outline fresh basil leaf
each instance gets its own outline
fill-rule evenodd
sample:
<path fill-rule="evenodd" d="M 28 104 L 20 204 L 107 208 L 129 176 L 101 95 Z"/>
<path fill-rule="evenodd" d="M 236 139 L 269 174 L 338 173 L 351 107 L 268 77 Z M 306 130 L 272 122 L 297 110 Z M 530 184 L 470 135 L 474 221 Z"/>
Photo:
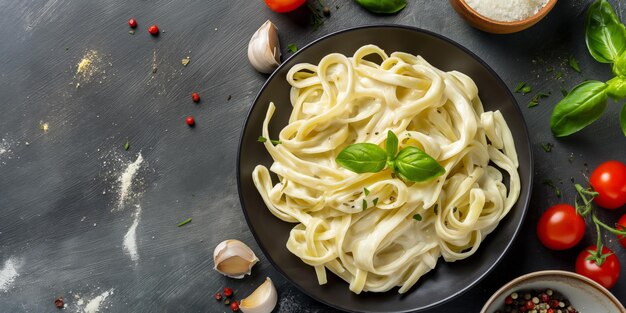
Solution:
<path fill-rule="evenodd" d="M 608 87 L 607 88 L 607 94 L 612 98 L 617 101 L 626 98 L 626 77 L 621 77 L 617 76 L 619 77 L 615 77 L 607 82 Z"/>
<path fill-rule="evenodd" d="M 586 81 L 576 87 L 564 98 L 556 105 L 551 116 L 550 126 L 554 135 L 558 137 L 568 136 L 584 128 L 599 118 L 607 107 L 607 94 L 606 90 L 608 85 L 602 82 L 596 81 Z"/>
<path fill-rule="evenodd" d="M 401 150 L 397 156 L 394 164 L 396 172 L 405 179 L 415 182 L 422 182 L 431 180 L 445 173 L 445 169 L 432 157 L 417 147 L 410 146 Z"/>
<path fill-rule="evenodd" d="M 348 146 L 341 151 L 336 158 L 336 162 L 343 167 L 356 173 L 375 173 L 384 169 L 387 159 L 387 152 L 377 145 L 369 143 L 356 143 Z"/>
<path fill-rule="evenodd" d="M 396 13 L 400 11 L 405 8 L 407 4 L 407 0 L 355 0 L 355 2 L 369 11 L 374 13 L 383 14 L 391 14 Z"/>
<path fill-rule="evenodd" d="M 591 5 L 588 10 L 586 24 L 586 41 L 588 49 L 593 58 L 602 63 L 613 63 L 626 49 L 626 27 L 622 24 L 609 3 L 605 0 L 598 0 Z"/>
<path fill-rule="evenodd" d="M 613 73 L 617 76 L 626 76 L 626 51 L 621 54 L 618 57 L 614 62 L 612 69 Z"/>
<path fill-rule="evenodd" d="M 398 139 L 396 135 L 390 130 L 389 129 L 387 138 L 386 143 L 387 160 L 391 160 L 390 161 L 394 159 L 397 153 L 398 149 Z"/>
<path fill-rule="evenodd" d="M 620 115 L 620 125 L 623 132 L 626 137 L 626 104 L 624 104 L 621 110 Z"/>

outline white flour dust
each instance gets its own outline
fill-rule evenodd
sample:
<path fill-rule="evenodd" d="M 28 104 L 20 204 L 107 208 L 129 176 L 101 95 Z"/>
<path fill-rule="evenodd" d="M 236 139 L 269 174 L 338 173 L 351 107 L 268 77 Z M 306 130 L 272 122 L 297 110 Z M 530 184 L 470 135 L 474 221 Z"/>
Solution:
<path fill-rule="evenodd" d="M 117 210 L 121 209 L 129 196 L 132 190 L 132 184 L 135 177 L 143 161 L 142 153 L 139 153 L 137 159 L 133 162 L 129 164 L 121 175 L 118 180 L 119 184 L 119 196 Z"/>
<path fill-rule="evenodd" d="M 96 313 L 100 311 L 100 308 L 102 304 L 109 296 L 113 295 L 114 290 L 113 288 L 111 289 L 106 291 L 88 301 L 84 308 L 80 311 L 78 312 L 87 313 Z M 82 305 L 82 299 L 80 299 L 77 303 L 78 305 Z"/>
<path fill-rule="evenodd" d="M 139 258 L 139 255 L 137 250 L 136 233 L 140 217 L 141 211 L 141 206 L 136 204 L 136 211 L 134 215 L 134 219 L 132 224 L 129 228 L 127 232 L 124 236 L 123 245 L 124 250 L 128 253 L 132 261 L 137 262 Z"/>
<path fill-rule="evenodd" d="M 0 271 L 0 291 L 7 292 L 15 280 L 19 275 L 17 271 L 18 269 L 18 265 L 15 259 L 10 258 L 5 261 L 3 268 Z"/>

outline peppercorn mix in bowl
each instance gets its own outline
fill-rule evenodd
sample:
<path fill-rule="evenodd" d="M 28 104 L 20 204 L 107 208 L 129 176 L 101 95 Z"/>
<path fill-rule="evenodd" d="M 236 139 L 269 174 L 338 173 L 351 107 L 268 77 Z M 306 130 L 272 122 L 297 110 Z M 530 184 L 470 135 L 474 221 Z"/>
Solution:
<path fill-rule="evenodd" d="M 526 29 L 536 24 L 548 14 L 556 4 L 557 0 L 513 0 L 509 1 L 493 0 L 450 0 L 450 3 L 457 13 L 472 26 L 483 31 L 496 34 L 506 34 L 518 32 Z"/>
<path fill-rule="evenodd" d="M 492 295 L 479 313 L 516 312 L 536 312 L 569 313 L 595 313 L 599 312 L 614 313 L 624 313 L 626 310 L 620 302 L 606 289 L 597 283 L 581 275 L 572 272 L 556 270 L 546 270 L 523 275 L 506 284 Z"/>

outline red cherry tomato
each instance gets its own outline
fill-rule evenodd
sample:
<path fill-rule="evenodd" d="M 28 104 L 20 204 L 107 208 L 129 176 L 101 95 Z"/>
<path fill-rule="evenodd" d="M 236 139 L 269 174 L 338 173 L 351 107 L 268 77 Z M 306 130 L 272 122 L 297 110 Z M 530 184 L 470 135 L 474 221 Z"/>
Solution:
<path fill-rule="evenodd" d="M 612 288 L 618 280 L 620 273 L 620 264 L 616 255 L 609 248 L 605 247 L 602 248 L 602 254 L 609 254 L 603 263 L 599 267 L 594 260 L 587 260 L 597 250 L 597 246 L 593 245 L 587 248 L 580 253 L 576 261 L 575 269 L 576 273 L 583 275 L 597 282 L 608 289 Z"/>
<path fill-rule="evenodd" d="M 274 12 L 283 13 L 292 11 L 304 4 L 307 0 L 265 0 L 266 5 Z"/>
<path fill-rule="evenodd" d="M 617 223 L 616 229 L 621 230 L 626 230 L 626 214 L 625 214 L 621 216 Z M 618 235 L 618 238 L 621 245 L 626 248 L 626 236 Z"/>
<path fill-rule="evenodd" d="M 626 165 L 618 161 L 608 161 L 599 165 L 592 173 L 590 180 L 590 184 L 599 195 L 594 198 L 595 203 L 602 208 L 613 209 L 618 208 L 626 204 Z"/>
<path fill-rule="evenodd" d="M 556 204 L 544 212 L 540 218 L 537 225 L 537 235 L 542 244 L 549 249 L 558 250 L 563 250 L 568 249 L 576 245 L 582 238 L 585 232 L 586 225 L 584 219 L 578 214 L 573 206 L 566 204 Z"/>

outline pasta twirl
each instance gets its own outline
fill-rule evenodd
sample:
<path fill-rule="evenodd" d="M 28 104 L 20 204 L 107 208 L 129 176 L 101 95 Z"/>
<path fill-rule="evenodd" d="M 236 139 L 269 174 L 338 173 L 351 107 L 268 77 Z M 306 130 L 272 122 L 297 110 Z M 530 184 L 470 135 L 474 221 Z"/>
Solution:
<path fill-rule="evenodd" d="M 320 284 L 326 283 L 326 269 L 331 271 L 349 283 L 350 290 L 358 294 L 363 291 L 384 292 L 399 285 L 399 293 L 405 293 L 426 273 L 435 267 L 439 257 L 451 262 L 469 257 L 478 249 L 482 240 L 494 229 L 515 203 L 520 193 L 517 156 L 511 133 L 500 111 L 485 112 L 478 96 L 478 90 L 471 78 L 457 71 L 444 72 L 432 66 L 419 56 L 398 52 L 388 55 L 376 45 L 362 46 L 352 57 L 336 54 L 326 55 L 318 65 L 296 64 L 286 76 L 291 86 L 290 100 L 293 107 L 288 124 L 280 132 L 278 146 L 268 140 L 264 144 L 274 161 L 270 169 L 260 165 L 253 171 L 253 182 L 271 213 L 285 222 L 295 223 L 286 245 L 290 251 L 315 269 Z M 400 147 L 416 146 L 437 160 L 446 170 L 445 174 L 430 182 L 416 183 L 401 180 L 388 169 L 377 173 L 357 174 L 340 167 L 335 160 L 338 153 L 349 144 L 365 142 L 378 144 L 383 147 L 389 129 L 399 137 Z M 263 124 L 262 135 L 269 139 L 268 126 L 276 107 L 271 102 Z M 279 178 L 273 183 L 270 171 Z M 502 180 L 509 177 L 508 187 Z"/>

